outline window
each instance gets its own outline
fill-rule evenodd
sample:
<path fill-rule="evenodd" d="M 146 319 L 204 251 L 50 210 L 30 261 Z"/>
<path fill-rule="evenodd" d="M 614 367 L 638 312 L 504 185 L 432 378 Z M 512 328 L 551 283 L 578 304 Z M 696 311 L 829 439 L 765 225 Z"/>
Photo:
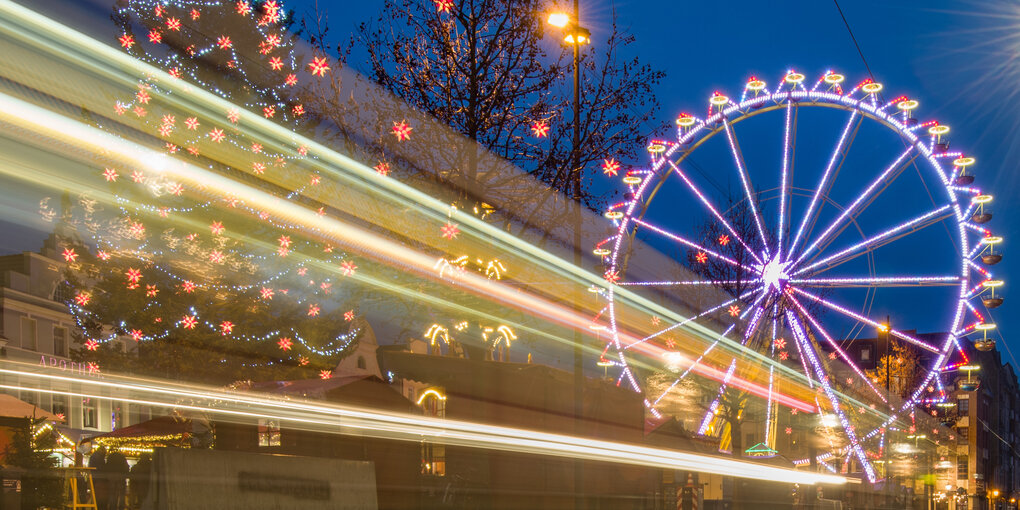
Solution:
<path fill-rule="evenodd" d="M 53 351 L 54 355 L 64 357 L 68 356 L 67 333 L 67 328 L 58 326 L 54 326 L 53 331 Z"/>
<path fill-rule="evenodd" d="M 366 369 L 367 367 L 366 361 L 364 357 L 365 356 L 358 356 L 357 363 L 357 368 L 360 369 Z"/>
<path fill-rule="evenodd" d="M 26 317 L 21 317 L 21 347 L 26 349 L 33 350 L 37 350 L 37 320 Z"/>
<path fill-rule="evenodd" d="M 962 398 L 957 401 L 958 412 L 962 415 L 969 414 L 969 398 Z"/>
<path fill-rule="evenodd" d="M 860 353 L 860 357 L 861 361 L 871 361 L 871 350 L 870 346 L 866 346 L 861 348 Z"/>
<path fill-rule="evenodd" d="M 421 445 L 422 463 L 422 474 L 437 476 L 445 476 L 445 445 L 423 441 Z M 426 417 L 445 418 L 445 412 L 446 396 L 433 387 L 421 393 L 421 396 L 417 402 Z"/>
<path fill-rule="evenodd" d="M 68 410 L 68 396 L 55 394 L 52 397 L 52 401 L 51 412 L 56 415 L 62 418 L 66 418 Z"/>
<path fill-rule="evenodd" d="M 111 430 L 115 430 L 123 427 L 127 424 L 124 423 L 124 417 L 123 406 L 126 404 L 117 403 L 113 403 L 113 409 L 111 413 Z"/>
<path fill-rule="evenodd" d="M 958 479 L 966 479 L 968 476 L 968 467 L 969 457 L 966 455 L 958 455 L 958 459 L 957 476 Z"/>
<path fill-rule="evenodd" d="M 84 398 L 82 401 L 82 424 L 83 428 L 97 428 L 97 413 L 98 415 L 97 403 L 89 398 Z"/>
<path fill-rule="evenodd" d="M 281 446 L 281 432 L 277 421 L 268 419 L 260 419 L 258 427 L 258 445 L 261 447 L 272 447 Z"/>
<path fill-rule="evenodd" d="M 961 442 L 965 442 L 968 440 L 969 436 L 969 428 L 967 427 L 959 427 L 958 429 L 958 433 L 959 439 Z"/>

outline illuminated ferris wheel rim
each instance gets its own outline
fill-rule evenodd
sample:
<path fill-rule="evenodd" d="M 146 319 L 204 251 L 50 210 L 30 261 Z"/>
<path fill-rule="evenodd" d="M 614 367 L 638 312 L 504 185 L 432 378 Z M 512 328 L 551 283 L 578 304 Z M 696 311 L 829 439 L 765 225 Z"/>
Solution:
<path fill-rule="evenodd" d="M 662 157 L 654 158 L 652 173 L 659 178 L 642 179 L 622 218 L 611 252 L 612 268 L 620 267 L 616 262 L 624 248 L 624 234 L 632 220 L 634 211 L 640 203 L 645 206 L 639 216 L 644 216 L 648 205 L 671 172 L 660 172 L 661 168 L 670 163 L 669 157 L 679 150 L 681 155 L 671 163 L 678 166 L 702 144 L 721 132 L 725 132 L 727 124 L 731 127 L 746 119 L 785 108 L 792 100 L 796 106 L 825 107 L 859 113 L 886 126 L 911 143 L 911 147 L 918 151 L 936 172 L 949 198 L 949 203 L 957 220 L 962 253 L 969 253 L 969 242 L 963 225 L 966 211 L 960 209 L 957 193 L 931 148 L 924 145 L 923 139 L 915 134 L 913 129 L 882 111 L 886 107 L 878 107 L 865 101 L 871 94 L 861 98 L 855 98 L 848 95 L 810 90 L 786 90 L 769 94 L 762 94 L 730 105 L 705 119 L 694 119 L 693 127 L 681 133 L 677 143 L 664 150 Z M 937 360 L 942 366 L 934 367 L 929 372 L 936 372 L 943 367 L 960 333 L 959 328 L 964 319 L 962 313 L 967 301 L 968 281 L 970 266 L 966 262 L 961 265 L 960 284 L 961 295 L 958 301 L 954 322 L 942 346 L 936 352 L 942 354 Z M 636 391 L 640 389 L 629 370 L 622 348 L 618 344 L 617 348 L 627 376 Z M 610 305 L 610 317 L 615 316 L 613 300 L 614 289 L 611 285 L 608 290 Z M 656 185 L 645 201 L 639 200 L 652 182 Z M 614 319 L 610 329 L 615 341 L 620 342 Z M 711 129 L 693 143 L 695 136 L 707 129 Z M 929 377 L 924 384 L 931 382 Z M 710 128 L 715 123 L 718 127 Z"/>
<path fill-rule="evenodd" d="M 916 155 L 903 165 L 904 169 L 921 157 L 928 162 L 929 171 L 935 173 L 946 192 L 947 203 L 935 211 L 935 220 L 894 238 L 890 241 L 871 247 L 866 246 L 864 253 L 871 254 L 874 249 L 922 228 L 955 217 L 959 235 L 961 263 L 959 277 L 946 277 L 940 282 L 928 281 L 933 284 L 954 284 L 953 279 L 958 279 L 960 290 L 952 323 L 941 346 L 920 345 L 936 355 L 926 377 L 899 411 L 903 411 L 917 403 L 925 387 L 936 381 L 941 395 L 945 393 L 937 376 L 945 367 L 954 346 L 959 348 L 957 341 L 959 337 L 969 332 L 971 327 L 961 328 L 967 307 L 981 318 L 968 301 L 977 297 L 973 289 L 968 287 L 970 281 L 972 264 L 984 275 L 985 283 L 990 282 L 991 275 L 975 264 L 972 259 L 981 254 L 978 250 L 984 242 L 975 242 L 972 250 L 966 230 L 971 228 L 988 236 L 990 232 L 968 222 L 968 216 L 976 212 L 980 197 L 988 197 L 975 188 L 969 188 L 958 182 L 966 167 L 973 163 L 973 158 L 965 157 L 961 154 L 949 153 L 944 146 L 938 153 L 934 150 L 941 141 L 941 135 L 948 133 L 949 129 L 935 122 L 919 123 L 915 118 L 913 123 L 903 122 L 885 110 L 895 105 L 906 120 L 910 118 L 910 111 L 917 107 L 916 101 L 901 97 L 883 105 L 878 102 L 877 92 L 881 89 L 881 85 L 873 82 L 866 82 L 847 93 L 811 90 L 796 90 L 796 86 L 803 80 L 803 75 L 795 75 L 801 78 L 793 85 L 795 89 L 761 93 L 765 82 L 755 81 L 749 82 L 748 89 L 756 92 L 755 96 L 736 103 L 717 93 L 709 100 L 712 105 L 707 118 L 700 119 L 684 114 L 678 120 L 679 134 L 677 143 L 663 142 L 653 142 L 649 147 L 653 162 L 651 171 L 632 171 L 627 173 L 623 181 L 629 185 L 630 196 L 627 201 L 612 207 L 606 215 L 617 224 L 616 234 L 605 240 L 597 246 L 596 253 L 608 259 L 607 279 L 613 284 L 607 286 L 608 303 L 605 311 L 608 311 L 613 346 L 617 352 L 619 363 L 622 368 L 621 378 L 626 378 L 635 391 L 642 391 L 628 364 L 625 352 L 630 346 L 622 346 L 616 318 L 616 308 L 614 298 L 616 284 L 630 251 L 622 248 L 632 242 L 639 226 L 651 228 L 660 234 L 670 236 L 666 232 L 642 221 L 650 203 L 667 178 L 676 171 L 722 224 L 726 222 L 679 169 L 679 165 L 696 149 L 719 132 L 725 132 L 729 139 L 742 180 L 746 179 L 743 158 L 734 144 L 733 125 L 759 114 L 785 109 L 787 113 L 786 129 L 787 137 L 785 150 L 789 151 L 790 110 L 802 106 L 834 108 L 852 112 L 842 137 L 835 149 L 832 159 L 806 215 L 811 215 L 820 195 L 828 198 L 828 190 L 822 191 L 832 165 L 840 151 L 850 126 L 855 124 L 854 135 L 865 117 L 881 124 L 894 132 L 907 142 L 904 154 L 879 178 L 884 179 L 887 172 L 899 164 L 904 157 L 916 150 Z M 748 181 L 744 180 L 745 198 L 751 205 L 765 251 L 757 253 L 727 225 L 725 225 L 757 262 L 754 267 L 762 274 L 756 284 L 766 284 L 762 296 L 771 288 L 773 283 L 778 291 L 780 275 L 785 279 L 784 284 L 805 282 L 791 277 L 798 274 L 787 275 L 784 271 L 789 260 L 782 260 L 782 232 L 780 232 L 777 254 L 773 259 L 769 253 L 769 243 L 762 229 L 761 222 L 754 202 L 760 199 L 761 191 L 752 193 L 748 187 Z M 788 151 L 784 155 L 783 180 L 780 190 L 781 199 L 785 201 L 787 193 L 792 198 L 792 188 L 786 181 Z M 799 320 L 809 319 L 816 335 L 820 332 L 831 342 L 824 330 L 809 314 Z M 938 159 L 959 156 L 953 162 L 952 171 L 948 174 Z M 960 193 L 973 195 L 969 204 L 961 208 Z M 677 325 L 689 323 L 709 312 L 704 312 L 691 318 L 681 318 Z M 725 337 L 734 329 L 735 324 L 724 332 L 713 332 L 721 339 Z M 700 362 L 699 358 L 690 360 L 692 364 L 681 378 L 685 376 Z M 930 137 L 919 136 L 915 131 L 927 127 Z M 783 227 L 785 202 L 781 202 L 780 231 Z M 820 257 L 834 239 L 830 239 L 814 258 Z M 830 76 L 842 76 L 826 73 L 819 85 L 824 81 L 831 85 Z M 751 291 L 730 302 L 741 302 L 755 291 Z M 791 245 L 796 245 L 800 239 L 803 223 Z M 653 403 L 646 400 L 646 404 L 654 414 L 657 400 Z M 859 439 L 865 440 L 875 435 L 873 430 Z M 906 339 L 895 330 L 889 329 L 890 334 Z M 864 89 L 865 95 L 854 97 L 858 89 Z M 807 256 L 805 252 L 796 261 L 797 265 Z M 897 170 L 892 180 L 898 178 L 902 170 Z M 791 333 L 797 334 L 796 329 L 791 321 Z M 800 335 L 804 336 L 807 329 L 802 325 Z M 669 330 L 665 330 L 640 341 L 652 338 Z M 612 249 L 606 250 L 605 244 L 611 241 Z M 760 88 L 752 88 L 751 83 L 760 83 Z M 745 313 L 756 307 L 759 302 L 755 302 Z M 858 315 L 858 324 L 867 319 Z M 796 256 L 791 246 L 789 258 Z M 791 213 L 790 224 L 792 237 L 793 218 Z M 706 351 L 704 355 L 716 345 L 718 339 Z M 879 240 L 885 233 L 870 239 Z M 790 83 L 791 72 L 784 81 Z M 838 263 L 818 271 L 824 272 Z M 790 320 L 798 322 L 796 313 Z M 851 361 L 850 366 L 862 374 Z M 817 246 L 813 244 L 806 252 L 813 250 Z M 861 211 L 871 206 L 870 200 Z M 838 409 L 838 403 L 833 399 L 833 406 Z M 886 425 L 897 418 L 891 416 Z M 844 428 L 853 429 L 844 421 Z M 855 202 L 848 207 L 853 208 L 859 205 Z M 656 183 L 648 194 L 649 185 Z M 620 265 L 621 252 L 625 260 Z M 715 307 L 716 311 L 729 303 Z M 849 219 L 856 220 L 858 212 Z M 691 250 L 694 244 L 686 243 Z M 844 218 L 842 213 L 836 222 Z M 732 373 L 732 366 L 726 377 Z M 933 216 L 929 215 L 926 219 L 931 220 Z M 829 234 L 827 229 L 822 236 Z M 684 241 L 677 236 L 675 240 Z M 807 313 L 802 307 L 800 312 Z M 870 188 L 864 193 L 870 193 Z M 720 381 L 724 386 L 726 381 Z"/>

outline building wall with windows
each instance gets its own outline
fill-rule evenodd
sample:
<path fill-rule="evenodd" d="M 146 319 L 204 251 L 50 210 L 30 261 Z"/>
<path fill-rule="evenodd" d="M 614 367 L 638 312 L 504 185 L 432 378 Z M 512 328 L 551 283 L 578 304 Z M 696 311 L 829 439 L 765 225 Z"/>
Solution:
<path fill-rule="evenodd" d="M 101 374 L 90 371 L 87 365 L 72 360 L 69 353 L 78 347 L 75 323 L 65 304 L 66 296 L 60 295 L 65 264 L 58 256 L 57 244 L 51 236 L 39 253 L 28 252 L 0 257 L 0 366 L 9 370 L 23 370 L 64 376 L 70 380 L 54 380 L 42 381 L 38 378 L 8 374 L 3 377 L 5 384 L 25 388 L 0 390 L 65 418 L 64 426 L 85 435 L 108 431 L 149 419 L 149 411 L 142 407 L 100 398 L 85 398 L 63 394 L 81 390 L 72 380 L 76 378 L 101 377 Z"/>

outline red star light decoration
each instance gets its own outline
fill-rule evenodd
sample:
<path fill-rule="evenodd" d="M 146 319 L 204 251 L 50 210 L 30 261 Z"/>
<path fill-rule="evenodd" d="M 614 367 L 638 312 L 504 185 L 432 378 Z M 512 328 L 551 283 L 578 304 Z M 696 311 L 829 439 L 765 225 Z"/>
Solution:
<path fill-rule="evenodd" d="M 459 235 L 460 231 L 457 225 L 447 222 L 441 229 L 442 237 L 451 240 L 455 239 Z"/>
<path fill-rule="evenodd" d="M 287 337 L 281 337 L 277 343 L 280 349 L 284 351 L 289 351 L 292 347 L 293 343 L 291 339 Z"/>
<path fill-rule="evenodd" d="M 609 269 L 604 274 L 604 278 L 611 283 L 617 283 L 620 278 L 619 272 L 615 270 Z"/>
<path fill-rule="evenodd" d="M 294 74 L 288 74 L 288 76 L 286 77 L 284 82 L 286 86 L 292 86 L 296 84 L 298 80 L 296 75 Z"/>
<path fill-rule="evenodd" d="M 179 19 L 171 17 L 166 20 L 166 24 L 168 29 L 174 31 L 179 31 L 181 27 L 181 22 Z"/>
<path fill-rule="evenodd" d="M 305 111 L 303 105 L 299 104 L 295 105 L 292 109 L 292 114 L 295 116 L 299 117 L 303 115 L 304 115 Z"/>
<path fill-rule="evenodd" d="M 196 130 L 199 125 L 199 120 L 195 117 L 190 117 L 185 120 L 185 126 L 190 130 Z"/>
<path fill-rule="evenodd" d="M 80 292 L 75 296 L 74 301 L 80 306 L 85 306 L 90 302 L 91 298 L 90 294 L 87 292 Z"/>
<path fill-rule="evenodd" d="M 126 49 L 130 49 L 135 43 L 135 40 L 133 36 L 129 34 L 122 34 L 118 39 L 119 43 Z"/>
<path fill-rule="evenodd" d="M 251 11 L 250 5 L 247 1 L 243 0 L 239 0 L 236 4 L 235 8 L 237 13 L 243 16 L 248 15 Z"/>
<path fill-rule="evenodd" d="M 531 129 L 532 132 L 535 137 L 540 138 L 547 137 L 550 127 L 547 122 L 543 121 L 537 121 L 532 124 Z"/>
<path fill-rule="evenodd" d="M 209 132 L 209 136 L 212 141 L 219 143 L 226 137 L 223 130 L 219 128 L 214 128 Z"/>
<path fill-rule="evenodd" d="M 308 310 L 307 315 L 313 317 L 318 316 L 320 312 L 320 307 L 316 304 L 312 304 L 314 305 L 310 305 Z"/>
<path fill-rule="evenodd" d="M 145 179 L 144 173 L 142 173 L 142 172 L 137 170 L 132 172 L 131 177 L 132 181 L 136 183 L 143 183 Z"/>
<path fill-rule="evenodd" d="M 352 261 L 344 261 L 341 265 L 341 271 L 344 276 L 352 276 L 355 274 L 357 267 Z"/>
<path fill-rule="evenodd" d="M 65 261 L 71 263 L 75 262 L 78 258 L 78 254 L 76 252 L 73 248 L 65 248 L 62 254 Z"/>
<path fill-rule="evenodd" d="M 602 167 L 603 171 L 606 176 L 613 177 L 617 176 L 620 168 L 620 165 L 615 159 L 611 158 L 604 160 Z"/>
<path fill-rule="evenodd" d="M 160 31 L 156 29 L 151 29 L 148 35 L 150 42 L 154 44 L 159 44 L 162 40 L 162 35 Z"/>
<path fill-rule="evenodd" d="M 239 110 L 235 109 L 231 109 L 227 114 L 227 118 L 231 123 L 235 123 L 235 124 L 239 121 L 240 115 L 240 114 Z"/>
<path fill-rule="evenodd" d="M 130 337 L 137 342 L 141 341 L 144 336 L 141 330 L 136 329 L 132 329 L 130 332 Z"/>
<path fill-rule="evenodd" d="M 328 380 L 332 378 L 332 371 L 330 370 L 321 370 L 320 373 L 320 379 L 324 380 Z"/>
<path fill-rule="evenodd" d="M 183 282 L 181 286 L 185 293 L 192 293 L 197 288 L 196 284 L 189 280 L 187 280 Z"/>
<path fill-rule="evenodd" d="M 837 354 L 836 352 L 833 352 L 829 353 L 829 358 L 833 360 L 834 360 L 837 358 Z"/>
<path fill-rule="evenodd" d="M 88 350 L 93 351 L 97 351 L 99 344 L 96 340 L 90 339 L 85 342 L 85 348 Z"/>
<path fill-rule="evenodd" d="M 182 317 L 181 326 L 187 329 L 194 329 L 197 324 L 197 320 L 195 316 L 191 315 L 186 315 Z"/>
<path fill-rule="evenodd" d="M 219 326 L 222 335 L 226 336 L 231 333 L 234 327 L 233 323 L 229 321 L 223 321 Z"/>
<path fill-rule="evenodd" d="M 781 351 L 779 354 L 780 361 L 781 360 L 787 360 L 789 357 L 788 353 L 785 351 Z"/>
<path fill-rule="evenodd" d="M 224 50 L 228 49 L 232 47 L 232 42 L 229 36 L 219 36 L 216 43 L 220 48 Z"/>
<path fill-rule="evenodd" d="M 391 169 L 389 164 L 386 162 L 380 162 L 373 167 L 379 175 L 386 176 L 390 173 Z"/>
<path fill-rule="evenodd" d="M 696 261 L 699 263 L 703 264 L 707 262 L 707 254 L 704 252 L 698 252 L 695 257 Z"/>
<path fill-rule="evenodd" d="M 776 338 L 773 343 L 774 347 L 778 349 L 783 349 L 786 347 L 787 343 L 784 338 Z"/>
<path fill-rule="evenodd" d="M 411 132 L 413 128 L 407 124 L 406 120 L 403 120 L 399 122 L 393 122 L 392 132 L 396 138 L 398 142 L 403 141 L 409 140 Z"/>
<path fill-rule="evenodd" d="M 736 305 L 732 305 L 728 308 L 728 312 L 731 317 L 736 317 L 740 312 L 740 308 Z"/>
<path fill-rule="evenodd" d="M 115 182 L 119 176 L 116 170 L 110 168 L 106 168 L 102 174 L 107 182 Z"/>
<path fill-rule="evenodd" d="M 97 252 L 97 256 L 100 260 L 107 261 L 111 258 L 111 256 L 108 252 L 101 250 Z"/>
<path fill-rule="evenodd" d="M 719 236 L 717 240 L 720 245 L 725 246 L 730 242 L 730 238 L 727 234 L 723 234 Z"/>
<path fill-rule="evenodd" d="M 156 297 L 159 291 L 156 285 L 146 285 L 146 296 L 149 297 Z"/>
<path fill-rule="evenodd" d="M 354 310 L 350 310 L 344 313 L 344 317 L 346 321 L 350 322 L 354 320 Z"/>
<path fill-rule="evenodd" d="M 451 0 L 434 0 L 437 10 L 437 12 L 445 13 L 449 13 L 454 6 L 454 2 Z"/>
<path fill-rule="evenodd" d="M 221 251 L 217 250 L 211 251 L 209 256 L 210 262 L 218 264 L 223 262 L 225 257 Z"/>
<path fill-rule="evenodd" d="M 210 226 L 211 233 L 214 235 L 220 235 L 226 230 L 220 221 L 214 221 Z"/>
<path fill-rule="evenodd" d="M 138 284 L 142 276 L 141 271 L 133 268 L 129 268 L 125 274 L 129 283 L 134 284 Z"/>
<path fill-rule="evenodd" d="M 298 361 L 300 366 L 305 366 L 309 364 L 309 360 L 307 357 L 303 356 L 299 356 Z"/>
<path fill-rule="evenodd" d="M 313 57 L 313 61 L 308 64 L 309 70 L 311 74 L 320 77 L 324 76 L 326 72 L 330 70 L 327 59 L 324 57 Z"/>
<path fill-rule="evenodd" d="M 274 295 L 274 290 L 270 288 L 262 287 L 260 291 L 260 295 L 261 299 L 266 300 L 271 300 Z"/>

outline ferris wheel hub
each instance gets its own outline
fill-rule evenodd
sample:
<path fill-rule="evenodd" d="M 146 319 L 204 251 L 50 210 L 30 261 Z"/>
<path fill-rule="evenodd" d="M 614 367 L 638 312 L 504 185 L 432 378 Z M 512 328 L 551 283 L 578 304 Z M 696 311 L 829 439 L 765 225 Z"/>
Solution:
<path fill-rule="evenodd" d="M 790 277 L 788 269 L 792 262 L 788 261 L 782 261 L 781 257 L 778 253 L 768 262 L 760 267 L 761 278 L 766 287 L 770 290 L 774 288 L 778 291 L 782 291 Z"/>

